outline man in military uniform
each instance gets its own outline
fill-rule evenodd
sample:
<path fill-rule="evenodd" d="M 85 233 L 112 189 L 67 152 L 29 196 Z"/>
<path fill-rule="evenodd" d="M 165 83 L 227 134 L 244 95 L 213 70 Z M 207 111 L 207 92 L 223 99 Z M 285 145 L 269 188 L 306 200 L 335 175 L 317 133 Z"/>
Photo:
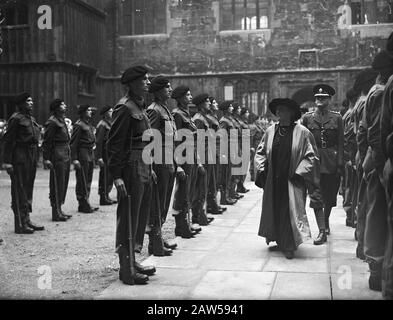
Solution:
<path fill-rule="evenodd" d="M 364 253 L 370 269 L 369 286 L 371 290 L 382 291 L 382 268 L 384 259 L 387 234 L 388 211 L 387 198 L 385 193 L 383 173 L 386 159 L 383 150 L 381 140 L 381 125 L 380 121 L 382 108 L 382 100 L 386 82 L 393 73 L 393 58 L 389 56 L 385 50 L 376 55 L 373 61 L 372 66 L 379 74 L 377 82 L 370 91 L 367 97 L 361 122 L 363 127 L 366 131 L 367 152 L 362 165 L 364 173 L 364 178 L 367 183 L 366 201 L 367 205 L 366 221 L 364 239 Z"/>
<path fill-rule="evenodd" d="M 219 205 L 217 201 L 217 195 L 218 191 L 221 187 L 220 182 L 221 167 L 220 162 L 220 152 L 219 147 L 220 141 L 217 135 L 219 128 L 219 120 L 217 115 L 218 109 L 218 103 L 214 97 L 209 97 L 210 105 L 209 110 L 206 115 L 206 119 L 209 124 L 209 128 L 215 131 L 216 135 L 216 163 L 212 165 L 213 169 L 213 174 L 211 174 L 208 183 L 207 203 L 206 206 L 207 213 L 216 214 L 221 214 L 227 210 L 226 208 Z"/>
<path fill-rule="evenodd" d="M 150 163 L 145 163 L 142 156 L 144 148 L 148 145 L 149 141 L 144 141 L 142 137 L 146 131 L 150 130 L 150 123 L 146 110 L 143 96 L 147 93 L 150 83 L 148 76 L 148 69 L 142 66 L 135 66 L 127 69 L 122 75 L 121 83 L 127 87 L 127 94 L 114 106 L 113 123 L 108 136 L 107 146 L 109 170 L 113 176 L 119 199 L 117 210 L 116 249 L 119 256 L 119 262 L 120 266 L 119 275 L 120 280 L 126 284 L 147 284 L 148 276 L 154 274 L 156 270 L 153 266 L 143 266 L 134 260 L 134 251 L 140 252 L 142 247 L 152 199 L 152 182 L 157 179 Z M 131 195 L 131 208 L 128 207 L 128 195 Z M 132 262 L 136 271 L 134 276 L 131 271 Z M 130 220 L 133 230 L 129 230 Z M 130 248 L 130 242 L 134 249 Z"/>
<path fill-rule="evenodd" d="M 205 131 L 206 137 L 202 143 L 202 147 L 200 151 L 200 154 L 204 153 L 204 158 L 202 162 L 205 169 L 206 174 L 197 176 L 197 186 L 193 201 L 193 220 L 200 225 L 205 226 L 215 219 L 211 217 L 207 217 L 206 212 L 204 207 L 207 200 L 207 196 L 209 187 L 209 183 L 215 183 L 214 178 L 214 172 L 213 155 L 212 150 L 209 149 L 209 138 L 210 136 L 210 141 L 215 142 L 214 137 L 209 133 L 210 126 L 207 117 L 210 107 L 210 101 L 207 93 L 202 93 L 193 98 L 193 102 L 197 108 L 197 112 L 192 119 L 200 132 Z M 201 141 L 197 141 L 198 146 Z"/>
<path fill-rule="evenodd" d="M 44 226 L 38 226 L 30 220 L 30 214 L 32 211 L 32 204 L 33 190 L 36 174 L 37 164 L 39 156 L 38 151 L 38 141 L 40 133 L 40 128 L 32 115 L 34 103 L 30 93 L 23 93 L 17 96 L 16 101 L 18 111 L 12 115 L 8 122 L 7 130 L 3 138 L 4 159 L 3 167 L 11 177 L 11 185 L 12 207 L 14 212 L 15 226 L 15 233 L 22 234 L 30 234 L 36 231 L 44 230 Z"/>
<path fill-rule="evenodd" d="M 234 109 L 231 101 L 225 101 L 220 103 L 219 108 L 223 114 L 220 120 L 219 124 L 221 129 L 225 130 L 228 138 L 227 154 L 227 163 L 222 165 L 221 185 L 222 185 L 220 204 L 227 205 L 234 205 L 238 200 L 231 197 L 231 188 L 233 184 L 232 179 L 233 179 L 232 172 L 232 165 L 230 159 L 231 145 L 230 136 L 230 131 L 235 129 L 235 127 L 231 116 Z M 220 150 L 220 155 L 224 152 Z"/>
<path fill-rule="evenodd" d="M 240 123 L 242 128 L 242 136 L 246 135 L 246 139 L 247 137 L 246 131 L 247 133 L 248 131 L 248 137 L 250 140 L 250 146 L 251 144 L 251 136 L 250 127 L 248 123 L 248 120 L 250 113 L 249 109 L 246 107 L 242 107 L 236 116 Z M 239 181 L 237 185 L 237 192 L 240 193 L 246 193 L 250 191 L 249 189 L 245 188 L 244 183 L 244 182 L 246 178 L 246 174 L 240 176 Z M 242 165 L 248 168 L 249 164 L 249 159 L 246 159 L 247 163 Z M 242 146 L 243 140 L 241 140 L 241 142 L 240 146 Z M 243 151 L 241 148 L 241 155 Z M 252 152 L 251 148 L 250 150 L 250 154 Z"/>
<path fill-rule="evenodd" d="M 310 112 L 304 115 L 303 120 L 303 125 L 307 127 L 313 134 L 317 145 L 320 158 L 320 192 L 323 202 L 325 222 L 325 228 L 326 234 L 330 234 L 329 218 L 332 207 L 336 206 L 337 195 L 340 184 L 340 177 L 343 173 L 344 168 L 343 151 L 344 135 L 342 117 L 338 112 L 328 110 L 331 102 L 331 97 L 335 94 L 335 90 L 331 86 L 324 84 L 318 84 L 313 89 L 317 110 L 314 112 Z M 320 224 L 320 235 L 325 232 Z"/>
<path fill-rule="evenodd" d="M 355 91 L 361 92 L 352 112 L 354 127 L 354 131 L 356 135 L 357 147 L 357 152 L 355 157 L 355 161 L 357 178 L 357 184 L 358 186 L 355 200 L 356 204 L 356 238 L 358 242 L 356 251 L 356 255 L 360 260 L 365 260 L 364 249 L 364 235 L 366 222 L 367 206 L 366 196 L 367 188 L 367 182 L 364 178 L 363 163 L 368 149 L 367 140 L 367 131 L 361 122 L 367 98 L 367 96 L 374 85 L 377 76 L 377 72 L 371 68 L 367 68 L 358 74 L 355 80 L 354 87 Z"/>
<path fill-rule="evenodd" d="M 63 100 L 61 99 L 55 99 L 50 105 L 51 117 L 46 121 L 43 143 L 43 152 L 44 166 L 50 169 L 50 194 L 49 196 L 52 209 L 52 221 L 66 221 L 73 216 L 65 214 L 60 207 L 64 204 L 68 187 L 70 171 L 71 154 L 70 149 L 70 137 L 67 126 L 64 119 L 67 108 Z"/>
<path fill-rule="evenodd" d="M 252 113 L 249 117 L 249 122 L 251 141 L 250 163 L 250 168 L 249 170 L 251 178 L 251 181 L 255 181 L 255 166 L 254 159 L 256 150 L 261 141 L 265 131 L 258 121 L 258 116 Z"/>
<path fill-rule="evenodd" d="M 152 80 L 148 91 L 154 95 L 154 101 L 147 109 L 147 111 L 152 129 L 156 129 L 159 133 L 161 137 L 162 147 L 160 145 L 161 151 L 161 161 L 153 161 L 153 169 L 157 176 L 157 187 L 153 192 L 153 199 L 150 214 L 150 220 L 151 230 L 149 234 L 149 253 L 158 256 L 167 256 L 171 254 L 173 249 L 177 247 L 177 243 L 170 243 L 162 239 L 161 227 L 166 221 L 175 179 L 174 146 L 174 140 L 176 133 L 176 125 L 173 117 L 168 108 L 168 102 L 171 96 L 172 88 L 168 78 L 161 76 L 157 76 Z M 185 175 L 184 171 L 180 168 L 179 174 Z M 155 197 L 159 197 L 159 208 L 157 202 Z"/>
<path fill-rule="evenodd" d="M 74 125 L 70 143 L 71 151 L 71 156 L 76 173 L 76 196 L 79 204 L 78 208 L 78 212 L 87 213 L 92 213 L 98 210 L 98 208 L 92 208 L 89 201 L 92 180 L 94 167 L 94 153 L 93 149 L 95 144 L 95 128 L 90 123 L 92 115 L 92 108 L 88 105 L 80 105 L 78 108 L 79 120 Z"/>
<path fill-rule="evenodd" d="M 99 181 L 99 185 L 98 190 L 100 197 L 100 205 L 111 205 L 118 202 L 109 198 L 109 193 L 111 192 L 113 185 L 113 178 L 108 169 L 108 164 L 106 143 L 107 141 L 109 132 L 112 125 L 112 118 L 113 108 L 110 106 L 106 106 L 101 109 L 100 114 L 102 118 L 98 124 L 96 130 L 96 156 L 99 167 L 100 165 Z"/>
<path fill-rule="evenodd" d="M 177 172 L 183 170 L 186 174 L 177 176 L 175 193 L 174 195 L 173 206 L 176 225 L 175 231 L 175 235 L 184 238 L 191 238 L 197 233 L 201 231 L 201 227 L 197 224 L 190 225 L 189 216 L 189 212 L 192 206 L 192 201 L 196 188 L 196 183 L 198 174 L 204 174 L 205 172 L 203 164 L 199 163 L 196 140 L 197 128 L 192 120 L 189 109 L 189 105 L 192 101 L 192 95 L 189 88 L 185 86 L 179 86 L 173 90 L 171 97 L 177 101 L 177 107 L 172 112 L 176 124 L 177 130 L 186 129 L 192 133 L 192 151 L 194 149 L 192 163 L 178 163 Z M 182 142 L 187 143 L 183 141 L 177 141 L 177 146 Z"/>

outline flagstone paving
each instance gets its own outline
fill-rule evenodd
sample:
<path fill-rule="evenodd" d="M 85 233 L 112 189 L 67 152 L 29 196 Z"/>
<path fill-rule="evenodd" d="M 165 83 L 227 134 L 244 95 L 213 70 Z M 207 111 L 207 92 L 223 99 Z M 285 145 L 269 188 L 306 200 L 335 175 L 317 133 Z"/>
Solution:
<path fill-rule="evenodd" d="M 154 265 L 157 269 L 156 275 L 150 277 L 149 284 L 144 286 L 127 286 L 118 281 L 113 283 L 99 295 L 98 299 L 112 299 L 159 300 L 163 299 L 186 300 L 198 299 L 223 300 L 308 299 L 382 299 L 381 294 L 368 289 L 369 266 L 355 257 L 356 242 L 354 238 L 354 229 L 345 226 L 345 213 L 341 206 L 341 197 L 339 197 L 338 206 L 331 211 L 331 233 L 326 244 L 319 246 L 314 246 L 311 239 L 299 247 L 293 260 L 288 260 L 279 252 L 270 252 L 264 238 L 257 236 L 262 202 L 262 191 L 249 181 L 246 186 L 252 190 L 235 206 L 228 206 L 228 210 L 221 216 L 216 216 L 215 220 L 193 239 L 175 238 L 179 248 L 169 257 L 157 257 L 151 256 L 144 261 L 143 265 Z M 318 231 L 313 210 L 307 207 L 307 213 L 313 237 L 317 236 Z"/>

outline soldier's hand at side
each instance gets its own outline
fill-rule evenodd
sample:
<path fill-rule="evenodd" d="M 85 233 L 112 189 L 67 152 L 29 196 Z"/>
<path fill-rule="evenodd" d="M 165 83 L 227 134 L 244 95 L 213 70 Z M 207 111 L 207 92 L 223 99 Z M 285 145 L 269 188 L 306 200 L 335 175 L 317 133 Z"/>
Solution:
<path fill-rule="evenodd" d="M 187 179 L 186 178 L 186 174 L 184 170 L 180 167 L 178 167 L 176 173 L 177 178 L 181 180 Z"/>
<path fill-rule="evenodd" d="M 76 161 L 73 161 L 74 169 L 77 170 L 81 169 L 81 165 L 79 161 L 78 160 L 74 160 Z"/>
<path fill-rule="evenodd" d="M 152 177 L 154 184 L 157 184 L 158 179 L 156 174 L 154 170 L 152 170 Z"/>
<path fill-rule="evenodd" d="M 102 169 L 105 165 L 105 164 L 102 158 L 99 158 L 98 160 L 98 164 Z"/>
<path fill-rule="evenodd" d="M 114 180 L 114 183 L 120 198 L 123 198 L 127 197 L 127 192 L 123 179 L 119 178 L 118 178 Z"/>
<path fill-rule="evenodd" d="M 43 165 L 44 163 L 44 168 L 47 169 L 53 170 L 51 169 L 53 169 L 53 165 L 51 161 L 47 160 L 44 160 Z"/>
<path fill-rule="evenodd" d="M 10 176 L 13 172 L 13 166 L 12 164 L 8 164 L 4 163 L 2 166 L 3 169 L 7 171 L 7 172 Z"/>
<path fill-rule="evenodd" d="M 201 175 L 205 175 L 205 170 L 203 165 L 201 164 L 199 164 L 198 167 L 198 173 Z"/>

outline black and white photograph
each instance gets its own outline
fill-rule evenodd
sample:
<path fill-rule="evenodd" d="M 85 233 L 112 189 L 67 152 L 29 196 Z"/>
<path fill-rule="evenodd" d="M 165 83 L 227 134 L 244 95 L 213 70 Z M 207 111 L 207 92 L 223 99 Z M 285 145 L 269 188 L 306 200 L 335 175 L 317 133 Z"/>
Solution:
<path fill-rule="evenodd" d="M 239 318 L 248 313 L 247 302 L 281 300 L 393 300 L 393 0 L 0 0 L 0 300 L 51 300 L 140 301 L 141 319 L 166 317 L 187 319 L 218 315 Z"/>

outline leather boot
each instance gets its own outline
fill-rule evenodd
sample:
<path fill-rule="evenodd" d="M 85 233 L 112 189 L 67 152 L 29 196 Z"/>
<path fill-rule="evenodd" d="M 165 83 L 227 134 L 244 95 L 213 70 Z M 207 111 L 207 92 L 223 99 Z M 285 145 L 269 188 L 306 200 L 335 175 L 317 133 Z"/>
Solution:
<path fill-rule="evenodd" d="M 149 254 L 153 254 L 155 256 L 169 256 L 172 254 L 172 250 L 170 249 L 165 248 L 161 233 L 157 228 L 153 227 L 151 231 L 149 233 L 149 239 L 148 252 Z"/>
<path fill-rule="evenodd" d="M 235 200 L 229 197 L 228 192 L 225 190 L 221 192 L 220 204 L 223 205 L 233 205 L 238 201 L 236 200 Z"/>
<path fill-rule="evenodd" d="M 173 243 L 169 243 L 169 242 L 164 240 L 164 247 L 168 249 L 175 250 L 177 248 L 177 244 L 172 242 Z"/>
<path fill-rule="evenodd" d="M 104 195 L 100 195 L 100 205 L 106 206 L 108 205 L 112 205 L 112 202 L 108 200 L 106 195 L 102 194 Z"/>
<path fill-rule="evenodd" d="M 144 266 L 139 263 L 135 261 L 135 268 L 137 272 L 145 275 L 150 276 L 156 273 L 156 268 L 153 266 Z"/>
<path fill-rule="evenodd" d="M 44 226 L 41 226 L 36 224 L 29 220 L 27 223 L 27 226 L 35 231 L 41 231 L 45 230 Z"/>
<path fill-rule="evenodd" d="M 382 292 L 382 264 L 373 262 L 370 262 L 369 264 L 370 272 L 369 283 L 369 287 L 371 290 L 378 291 Z"/>
<path fill-rule="evenodd" d="M 181 212 L 174 216 L 176 225 L 175 230 L 175 235 L 186 239 L 193 238 L 195 233 L 193 233 L 187 220 L 185 212 Z"/>
<path fill-rule="evenodd" d="M 237 188 L 237 192 L 240 193 L 246 193 L 250 191 L 249 189 L 246 189 L 243 183 L 238 183 Z"/>
<path fill-rule="evenodd" d="M 327 241 L 327 237 L 324 229 L 321 229 L 319 232 L 319 233 L 318 237 L 314 240 L 314 245 L 321 245 Z"/>
<path fill-rule="evenodd" d="M 21 227 L 19 224 L 19 220 L 15 214 L 14 216 L 14 226 L 15 226 L 14 230 L 16 234 L 30 234 L 34 233 L 34 230 L 27 225 L 27 223 L 22 221 Z"/>
<path fill-rule="evenodd" d="M 68 220 L 67 218 L 60 213 L 58 212 L 56 207 L 52 207 L 52 221 L 59 222 L 63 222 Z"/>
<path fill-rule="evenodd" d="M 93 208 L 90 205 L 86 200 L 81 200 L 79 201 L 78 212 L 83 213 L 87 213 L 89 214 L 94 212 Z"/>
<path fill-rule="evenodd" d="M 72 215 L 66 214 L 65 213 L 61 208 L 60 211 L 61 209 L 61 214 L 68 219 L 72 218 Z"/>
<path fill-rule="evenodd" d="M 116 204 L 119 202 L 116 200 L 114 200 L 109 197 L 109 195 L 106 196 L 107 201 L 111 202 L 112 204 Z"/>
<path fill-rule="evenodd" d="M 146 284 L 149 279 L 147 275 L 141 273 L 136 270 L 135 274 L 133 278 L 131 277 L 130 262 L 128 250 L 124 247 L 123 246 L 118 249 L 119 259 L 120 268 L 119 271 L 119 279 L 125 284 L 131 285 L 135 284 L 139 285 Z"/>

